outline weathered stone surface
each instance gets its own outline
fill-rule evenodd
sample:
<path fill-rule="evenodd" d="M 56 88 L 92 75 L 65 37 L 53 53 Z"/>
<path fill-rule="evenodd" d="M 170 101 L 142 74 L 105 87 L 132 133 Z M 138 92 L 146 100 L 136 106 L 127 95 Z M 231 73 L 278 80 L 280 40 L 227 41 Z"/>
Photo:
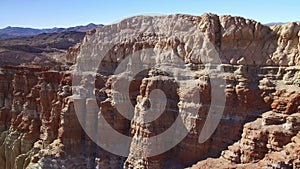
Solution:
<path fill-rule="evenodd" d="M 297 109 L 295 109 L 288 114 L 286 114 L 286 108 L 290 105 L 299 104 L 295 96 L 299 96 L 299 93 L 292 92 L 294 93 L 277 93 L 272 105 L 278 105 L 279 102 L 284 102 L 285 104 L 281 106 L 280 111 L 277 106 L 272 106 L 273 110 L 262 114 L 262 117 L 252 122 L 245 124 L 244 127 L 242 137 L 239 141 L 228 147 L 228 150 L 223 151 L 219 159 L 210 159 L 200 162 L 191 168 L 202 168 L 222 166 L 224 168 L 228 167 L 241 168 L 245 167 L 256 168 L 266 167 L 275 168 L 291 168 L 298 165 L 299 153 L 299 143 L 298 139 L 299 131 L 299 121 L 300 117 Z"/>

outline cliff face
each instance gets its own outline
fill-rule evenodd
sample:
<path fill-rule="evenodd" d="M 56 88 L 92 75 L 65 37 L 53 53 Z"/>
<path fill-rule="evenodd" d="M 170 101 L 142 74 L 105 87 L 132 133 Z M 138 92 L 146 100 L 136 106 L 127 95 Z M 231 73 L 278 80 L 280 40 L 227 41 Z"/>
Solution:
<path fill-rule="evenodd" d="M 201 16 L 178 15 L 157 17 L 141 16 L 130 18 L 113 25 L 105 26 L 87 34 L 81 45 L 70 48 L 67 58 L 70 62 L 76 61 L 72 71 L 67 68 L 57 71 L 49 67 L 4 67 L 0 73 L 0 132 L 0 168 L 109 168 L 183 168 L 198 163 L 193 168 L 240 167 L 287 166 L 298 165 L 299 155 L 299 111 L 300 39 L 300 23 L 292 23 L 271 27 L 264 26 L 252 20 L 236 17 L 205 14 Z M 215 118 L 216 124 L 206 124 L 209 118 Z M 203 133 L 208 135 L 207 139 L 199 141 Z M 209 128 L 217 127 L 209 136 Z M 123 136 L 113 135 L 112 129 Z M 213 156 L 217 159 L 206 159 Z M 167 131 L 166 137 L 161 136 Z M 212 116 L 211 109 L 215 111 Z"/>
<path fill-rule="evenodd" d="M 299 168 L 300 151 L 299 147 L 299 126 L 300 128 L 299 119 L 299 112 L 300 108 L 299 104 L 300 94 L 299 92 L 286 93 L 281 91 L 273 93 L 274 99 L 271 110 L 262 114 L 262 117 L 258 118 L 254 121 L 245 124 L 243 128 L 243 132 L 240 140 L 228 147 L 228 150 L 223 151 L 220 157 L 215 159 L 208 159 L 200 162 L 192 167 L 190 168 L 215 168 L 219 167 L 224 168 L 260 168 L 264 167 L 271 168 Z"/>

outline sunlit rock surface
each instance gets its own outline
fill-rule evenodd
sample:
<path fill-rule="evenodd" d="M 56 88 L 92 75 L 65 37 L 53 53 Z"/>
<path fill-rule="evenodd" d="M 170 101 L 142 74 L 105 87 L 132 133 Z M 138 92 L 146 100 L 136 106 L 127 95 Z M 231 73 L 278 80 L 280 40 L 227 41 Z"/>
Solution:
<path fill-rule="evenodd" d="M 70 48 L 66 58 L 71 63 L 78 62 L 72 66 L 58 67 L 33 66 L 17 67 L 4 66 L 0 72 L 0 169 L 17 168 L 154 168 L 222 168 L 299 167 L 300 91 L 300 62 L 299 23 L 291 23 L 269 27 L 252 20 L 239 17 L 219 16 L 212 14 L 205 14 L 201 16 L 177 15 L 153 17 L 139 16 L 124 20 L 119 23 L 102 27 L 88 33 L 82 43 Z M 168 144 L 157 144 L 158 150 L 153 149 L 149 141 L 151 137 L 157 136 L 170 128 L 178 116 L 183 119 L 189 130 L 186 136 L 166 152 L 149 157 L 144 155 L 168 147 Z M 202 143 L 198 140 L 206 120 L 212 101 L 212 88 L 224 94 L 226 99 L 223 112 L 218 126 L 209 138 Z M 128 153 L 126 157 L 116 155 L 101 148 L 94 142 L 94 138 L 103 139 L 105 144 L 124 149 L 114 138 L 110 138 L 100 118 L 104 118 L 109 125 L 120 134 L 132 138 L 128 148 Z M 126 64 L 123 71 L 115 70 L 125 61 L 125 57 L 145 50 L 154 52 L 154 57 L 148 57 L 147 53 L 142 53 Z M 152 67 L 132 76 L 130 74 L 140 62 L 150 63 Z M 159 98 L 154 102 L 151 95 L 156 89 L 162 90 L 167 101 Z M 220 59 L 220 63 L 212 61 L 211 68 L 224 71 L 220 73 L 207 69 L 207 59 L 214 59 L 215 55 Z M 148 115 L 146 111 L 152 107 L 158 107 L 157 111 L 164 109 L 160 116 Z M 184 131 L 177 130 L 172 133 L 171 142 L 179 138 Z M 129 80 L 128 99 L 122 95 Z M 216 85 L 214 79 L 224 80 L 224 85 Z M 137 29 L 143 32 L 137 36 L 133 31 Z M 98 55 L 104 50 L 108 50 L 103 57 Z M 126 110 L 127 114 L 120 114 L 119 109 Z M 172 61 L 173 65 L 165 65 L 168 61 Z M 83 72 L 94 71 L 93 75 Z M 128 108 L 127 103 L 132 104 L 132 108 Z M 71 74 L 75 71 L 83 74 Z M 130 121 L 124 116 L 131 116 Z"/>

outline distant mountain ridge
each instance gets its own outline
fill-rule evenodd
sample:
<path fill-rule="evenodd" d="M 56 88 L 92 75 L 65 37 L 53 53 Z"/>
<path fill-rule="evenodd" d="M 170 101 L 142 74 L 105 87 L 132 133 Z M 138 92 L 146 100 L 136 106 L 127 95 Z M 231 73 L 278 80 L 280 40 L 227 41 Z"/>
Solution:
<path fill-rule="evenodd" d="M 273 22 L 265 24 L 267 26 L 272 26 L 286 24 L 283 22 Z"/>
<path fill-rule="evenodd" d="M 44 33 L 53 33 L 68 32 L 72 31 L 81 32 L 86 32 L 93 29 L 103 26 L 102 24 L 98 24 L 90 23 L 90 24 L 83 26 L 78 26 L 66 28 L 56 28 L 56 27 L 48 29 L 37 29 L 33 28 L 17 27 L 11 27 L 9 26 L 0 30 L 0 38 L 11 38 L 16 37 L 31 36 L 38 35 Z"/>

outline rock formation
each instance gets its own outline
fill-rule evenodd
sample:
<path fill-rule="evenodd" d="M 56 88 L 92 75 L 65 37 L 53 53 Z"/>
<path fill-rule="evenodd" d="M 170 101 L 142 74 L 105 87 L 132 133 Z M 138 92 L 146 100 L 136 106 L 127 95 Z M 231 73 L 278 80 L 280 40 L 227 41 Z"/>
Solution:
<path fill-rule="evenodd" d="M 270 168 L 298 168 L 300 155 L 299 142 L 299 100 L 300 92 L 285 93 L 281 91 L 274 93 L 274 100 L 272 104 L 272 110 L 263 113 L 261 117 L 252 122 L 246 123 L 243 128 L 242 138 L 237 142 L 228 147 L 228 150 L 223 151 L 219 159 L 208 159 L 200 162 L 191 168 L 215 168 L 219 167 L 226 168 L 261 168 L 265 167 Z"/>
<path fill-rule="evenodd" d="M 66 56 L 69 63 L 78 63 L 61 67 L 31 66 L 3 67 L 0 72 L 0 168 L 118 168 L 182 168 L 186 167 L 199 168 L 256 168 L 260 167 L 279 168 L 299 168 L 300 152 L 300 120 L 300 80 L 300 23 L 291 23 L 269 27 L 252 20 L 239 17 L 205 14 L 201 16 L 178 15 L 154 17 L 138 16 L 124 20 L 119 23 L 102 27 L 87 33 L 82 43 L 70 48 Z M 226 100 L 217 128 L 207 140 L 199 143 L 199 138 L 206 125 L 206 120 L 210 118 L 210 108 L 214 106 L 214 99 L 221 99 L 223 94 Z M 183 120 L 184 125 L 188 128 L 187 135 L 183 135 L 186 129 L 170 130 L 172 139 L 159 141 L 155 144 L 149 140 L 171 128 L 178 118 Z M 107 127 L 111 127 L 118 133 L 131 138 L 127 148 L 108 132 Z M 116 150 L 121 149 L 127 152 L 126 157 L 119 156 L 96 144 L 95 139 Z M 136 67 L 142 63 L 147 63 L 151 66 L 141 70 Z M 163 149 L 167 151 L 150 156 L 146 155 Z M 216 90 L 216 98 L 212 98 L 212 89 Z M 220 59 L 219 63 L 214 60 L 215 54 Z M 131 54 L 133 59 L 125 60 Z M 103 118 L 109 126 L 102 122 Z M 137 29 L 139 34 L 133 31 Z"/>

